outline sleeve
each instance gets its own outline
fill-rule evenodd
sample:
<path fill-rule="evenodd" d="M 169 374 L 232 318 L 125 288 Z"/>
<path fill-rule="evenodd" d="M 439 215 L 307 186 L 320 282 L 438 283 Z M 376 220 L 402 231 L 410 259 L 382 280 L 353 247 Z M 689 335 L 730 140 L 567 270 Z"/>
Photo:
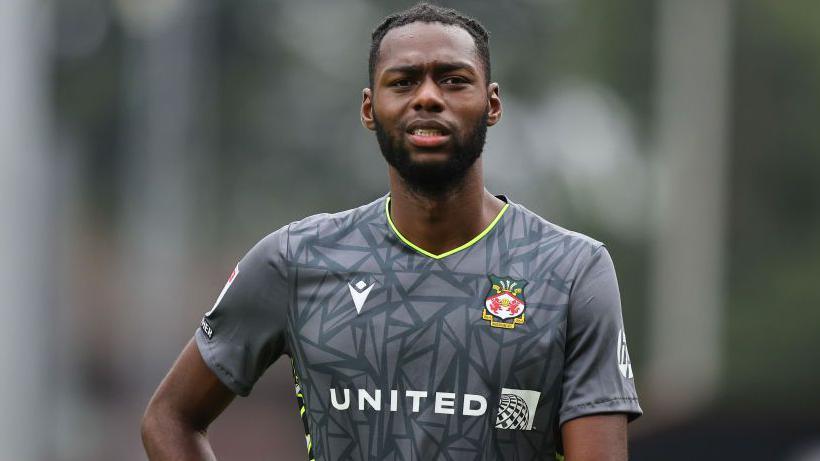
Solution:
<path fill-rule="evenodd" d="M 561 404 L 559 412 L 559 426 L 572 419 L 586 415 L 604 413 L 626 413 L 630 422 L 643 413 L 638 401 L 624 330 L 618 284 L 612 260 L 604 245 L 593 249 L 588 262 L 577 278 L 571 294 L 568 314 L 565 359 Z"/>
<path fill-rule="evenodd" d="M 286 263 L 287 243 L 287 226 L 270 234 L 260 241 L 240 260 L 211 310 L 204 315 L 195 334 L 198 348 L 205 362 L 227 387 L 238 395 L 246 396 L 263 373 L 283 352 L 286 342 L 288 295 L 288 271 Z"/>

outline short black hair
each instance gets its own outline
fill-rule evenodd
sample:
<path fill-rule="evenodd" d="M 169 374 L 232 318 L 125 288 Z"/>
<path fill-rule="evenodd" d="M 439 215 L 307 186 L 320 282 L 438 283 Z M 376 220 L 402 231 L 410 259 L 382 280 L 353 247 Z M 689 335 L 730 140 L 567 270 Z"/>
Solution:
<path fill-rule="evenodd" d="M 379 57 L 380 46 L 383 38 L 391 29 L 417 22 L 432 23 L 438 23 L 460 27 L 469 33 L 474 40 L 477 53 L 482 63 L 486 81 L 489 82 L 491 74 L 490 70 L 489 33 L 479 21 L 471 17 L 465 15 L 454 9 L 439 6 L 422 1 L 410 8 L 387 16 L 373 31 L 371 37 L 371 44 L 369 56 L 369 79 L 370 87 L 373 87 L 376 64 Z"/>

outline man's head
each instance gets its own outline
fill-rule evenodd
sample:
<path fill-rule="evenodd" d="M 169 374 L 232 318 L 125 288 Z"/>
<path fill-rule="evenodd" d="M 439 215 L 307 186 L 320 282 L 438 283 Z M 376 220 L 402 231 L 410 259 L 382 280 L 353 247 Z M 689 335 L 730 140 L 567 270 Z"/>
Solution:
<path fill-rule="evenodd" d="M 458 186 L 479 157 L 483 148 L 487 126 L 495 124 L 502 115 L 497 83 L 489 83 L 490 70 L 486 31 L 478 22 L 453 10 L 422 3 L 406 11 L 389 16 L 374 30 L 370 59 L 370 88 L 364 89 L 361 113 L 363 124 L 376 133 L 384 157 L 409 187 L 427 195 L 440 195 Z"/>
<path fill-rule="evenodd" d="M 389 15 L 372 31 L 369 58 L 369 78 L 370 88 L 373 88 L 374 80 L 374 73 L 380 53 L 380 46 L 384 37 L 390 30 L 416 22 L 429 23 L 435 23 L 460 27 L 470 34 L 474 42 L 476 52 L 484 70 L 485 83 L 489 83 L 491 79 L 491 71 L 489 45 L 489 33 L 478 21 L 450 8 L 445 8 L 425 2 L 421 2 L 406 10 Z"/>

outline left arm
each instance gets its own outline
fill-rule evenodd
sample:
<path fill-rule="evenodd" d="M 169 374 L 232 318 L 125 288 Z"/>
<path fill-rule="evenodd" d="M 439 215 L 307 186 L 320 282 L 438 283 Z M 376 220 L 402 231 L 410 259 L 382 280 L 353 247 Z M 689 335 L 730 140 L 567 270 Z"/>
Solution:
<path fill-rule="evenodd" d="M 566 359 L 563 378 L 561 407 L 559 413 L 563 451 L 566 461 L 625 461 L 627 457 L 627 423 L 643 413 L 638 403 L 631 366 L 626 346 L 619 291 L 613 263 L 605 246 L 591 248 L 587 262 L 577 275 L 570 297 L 566 337 Z"/>
<path fill-rule="evenodd" d="M 627 418 L 625 414 L 600 414 L 576 418 L 565 423 L 561 428 L 565 459 L 567 461 L 624 461 L 628 460 L 627 451 Z"/>

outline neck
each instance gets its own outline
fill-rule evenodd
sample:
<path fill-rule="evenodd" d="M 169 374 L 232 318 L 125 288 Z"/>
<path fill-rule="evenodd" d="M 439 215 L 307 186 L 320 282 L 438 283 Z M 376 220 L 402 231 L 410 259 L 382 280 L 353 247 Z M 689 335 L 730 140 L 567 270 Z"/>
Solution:
<path fill-rule="evenodd" d="M 389 172 L 391 193 L 390 212 L 393 223 L 403 236 L 419 247 L 433 254 L 441 254 L 467 243 L 486 228 L 495 218 L 504 206 L 504 202 L 490 194 L 484 187 L 481 161 L 480 157 L 472 166 L 460 184 L 452 189 L 441 194 L 429 195 L 419 192 L 405 182 L 392 166 Z"/>

